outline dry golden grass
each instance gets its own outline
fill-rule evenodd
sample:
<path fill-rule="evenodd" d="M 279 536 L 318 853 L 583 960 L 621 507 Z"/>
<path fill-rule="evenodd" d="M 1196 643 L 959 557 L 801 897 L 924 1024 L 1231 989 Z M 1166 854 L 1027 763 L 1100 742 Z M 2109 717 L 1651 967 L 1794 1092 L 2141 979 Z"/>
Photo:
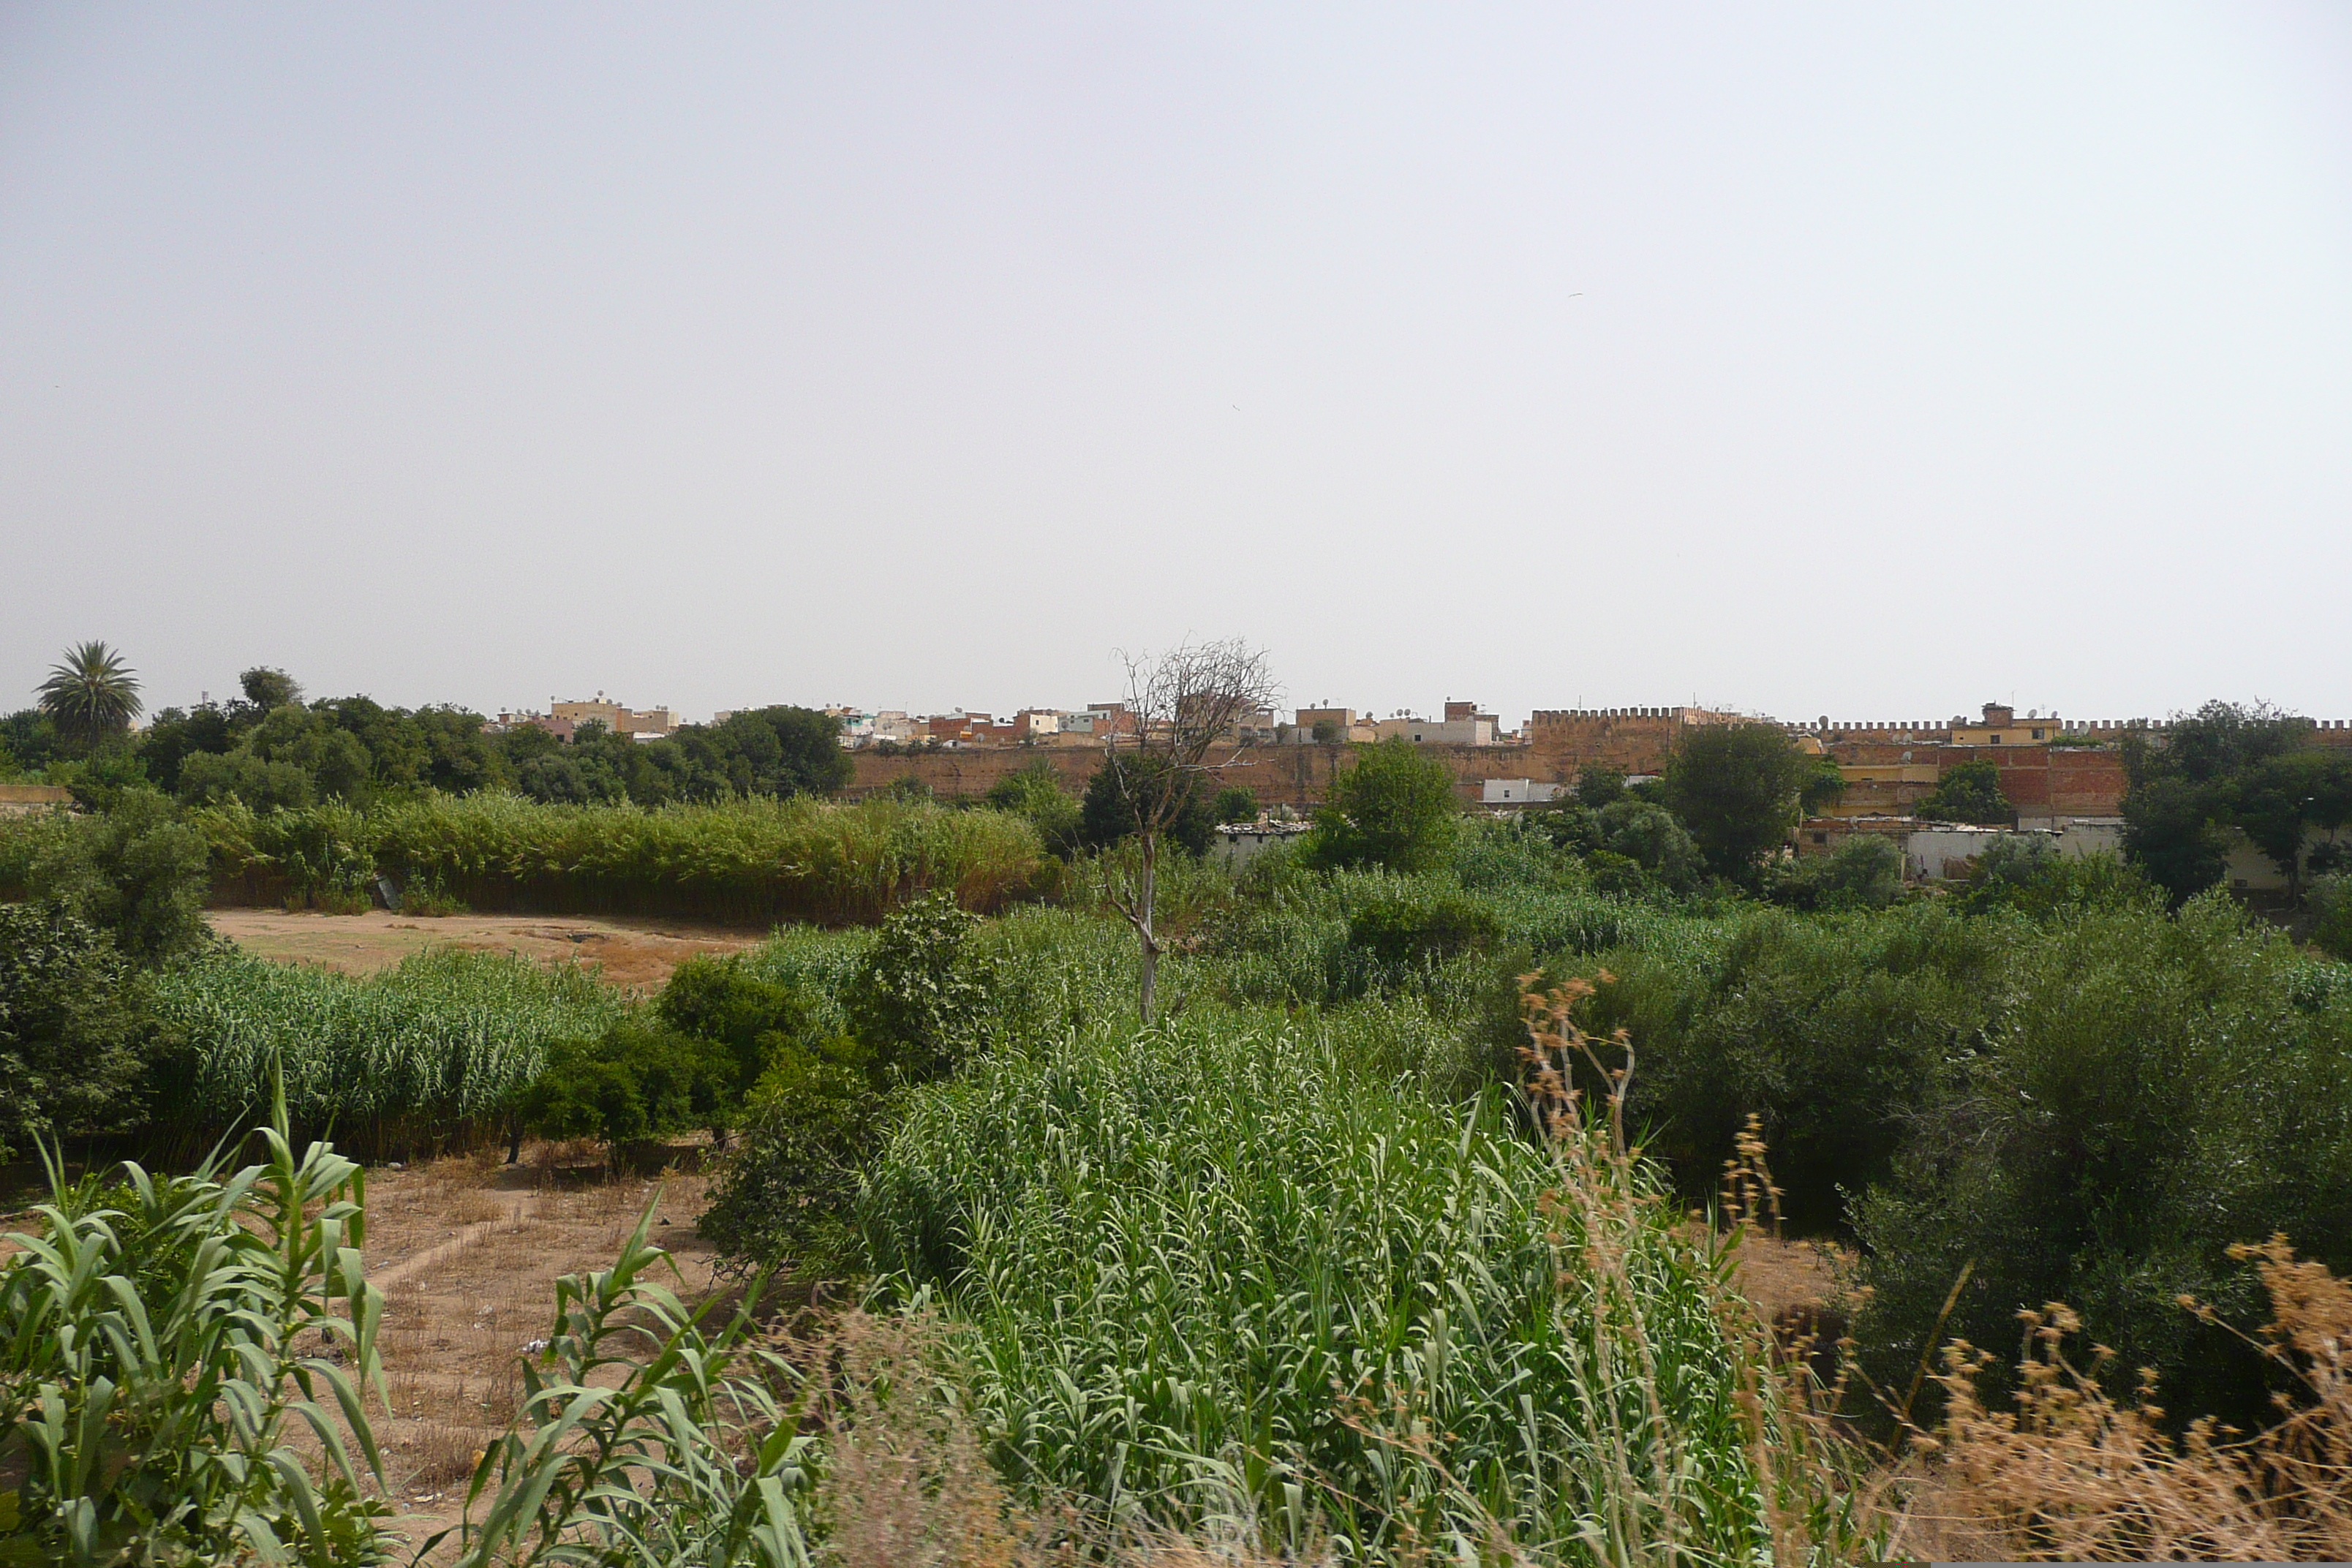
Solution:
<path fill-rule="evenodd" d="M 1991 1410 L 1977 1397 L 1976 1381 L 1992 1363 L 1990 1354 L 1958 1342 L 1948 1348 L 1940 1379 L 1949 1404 L 1942 1426 L 1917 1445 L 1927 1455 L 1927 1483 L 1912 1505 L 1925 1546 L 1992 1548 L 1994 1557 L 2050 1561 L 2339 1561 L 2352 1558 L 2352 1286 L 2318 1264 L 2297 1260 L 2282 1237 L 2262 1246 L 2232 1248 L 2232 1255 L 2255 1263 L 2274 1312 L 2256 1341 L 2265 1356 L 2294 1377 L 2302 1397 L 2280 1396 L 2278 1422 L 2250 1436 L 2200 1419 L 2173 1436 L 2147 1373 L 2127 1405 L 2106 1390 L 2109 1353 L 2094 1345 L 2087 1367 L 2069 1360 L 2068 1339 L 2080 1330 L 2076 1316 L 2061 1303 L 2022 1314 L 2029 1336 L 2015 1410 Z M 2184 1298 L 2182 1307 L 2214 1321 L 2210 1309 Z"/>
<path fill-rule="evenodd" d="M 600 1157 L 583 1149 L 533 1145 L 521 1163 L 507 1167 L 493 1150 L 369 1174 L 367 1253 L 371 1274 L 386 1290 L 386 1312 L 381 1344 L 392 1411 L 379 1425 L 391 1502 L 403 1510 L 402 1532 L 415 1542 L 453 1522 L 476 1454 L 513 1419 L 520 1398 L 519 1357 L 551 1327 L 555 1279 L 563 1275 L 607 1267 L 628 1230 L 658 1191 L 657 1234 L 674 1256 L 681 1276 L 668 1283 L 689 1299 L 709 1289 L 711 1254 L 694 1234 L 692 1220 L 703 1206 L 703 1178 L 692 1173 L 605 1181 Z"/>

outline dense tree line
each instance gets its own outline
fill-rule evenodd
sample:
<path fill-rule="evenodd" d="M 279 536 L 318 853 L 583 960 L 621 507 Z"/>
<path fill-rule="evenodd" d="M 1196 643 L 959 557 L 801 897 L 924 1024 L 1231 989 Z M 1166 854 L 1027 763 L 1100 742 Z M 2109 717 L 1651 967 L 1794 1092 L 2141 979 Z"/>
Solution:
<path fill-rule="evenodd" d="M 105 722 L 82 716 L 102 700 L 68 681 L 67 700 L 0 719 L 0 772 L 39 768 L 95 799 L 104 790 L 144 784 L 187 804 L 215 804 L 233 796 L 259 812 L 339 800 L 362 808 L 382 795 L 432 790 L 460 794 L 498 786 L 545 802 L 663 804 L 833 792 L 851 773 L 833 721 L 822 712 L 784 705 L 736 714 L 721 724 L 687 726 L 669 737 L 645 742 L 585 723 L 569 742 L 530 725 L 496 732 L 482 715 L 447 705 L 386 707 L 363 695 L 306 701 L 300 686 L 282 670 L 258 667 L 243 673 L 237 699 L 161 710 L 143 731 L 127 729 L 135 707 Z M 89 663 L 102 680 L 110 657 L 100 645 Z"/>

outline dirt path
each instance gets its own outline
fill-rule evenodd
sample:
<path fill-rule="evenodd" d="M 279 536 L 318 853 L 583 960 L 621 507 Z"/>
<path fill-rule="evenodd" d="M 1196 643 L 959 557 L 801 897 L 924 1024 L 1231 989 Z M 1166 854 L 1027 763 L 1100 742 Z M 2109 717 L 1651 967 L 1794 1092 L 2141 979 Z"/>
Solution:
<path fill-rule="evenodd" d="M 764 932 L 669 921 L 585 916 L 467 915 L 426 919 L 380 910 L 348 916 L 252 909 L 220 909 L 207 914 L 214 929 L 260 957 L 364 974 L 392 967 L 411 954 L 438 946 L 513 953 L 543 963 L 575 961 L 597 966 L 605 983 L 627 990 L 657 990 L 678 963 L 698 953 L 740 952 L 759 944 Z"/>

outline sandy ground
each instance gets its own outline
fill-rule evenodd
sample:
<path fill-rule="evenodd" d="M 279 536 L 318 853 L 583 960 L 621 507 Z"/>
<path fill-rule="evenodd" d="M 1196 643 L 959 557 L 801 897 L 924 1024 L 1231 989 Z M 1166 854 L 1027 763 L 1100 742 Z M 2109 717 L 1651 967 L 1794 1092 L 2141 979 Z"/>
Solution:
<path fill-rule="evenodd" d="M 214 929 L 257 955 L 280 962 L 308 963 L 352 973 L 369 973 L 394 966 L 411 954 L 437 945 L 513 953 L 544 963 L 575 961 L 598 967 L 605 983 L 628 990 L 656 990 L 683 960 L 697 953 L 739 952 L 759 945 L 764 932 L 676 921 L 587 916 L 466 915 L 425 919 L 380 910 L 348 916 L 257 909 L 220 909 L 207 914 Z"/>
<path fill-rule="evenodd" d="M 414 1545 L 456 1522 L 476 1453 L 512 1418 L 520 1393 L 517 1357 L 551 1331 L 557 1278 L 609 1267 L 622 1239 L 658 1193 L 655 1239 L 673 1255 L 679 1274 L 661 1270 L 658 1281 L 690 1301 L 710 1286 L 712 1253 L 692 1227 L 706 1201 L 700 1175 L 673 1173 L 660 1181 L 569 1179 L 556 1152 L 541 1149 L 519 1167 L 504 1167 L 496 1152 L 442 1160 L 400 1171 L 371 1170 L 367 1194 L 369 1275 L 386 1293 L 387 1312 L 381 1347 L 393 1407 L 391 1420 L 377 1419 L 390 1498 L 402 1515 L 399 1528 Z"/>

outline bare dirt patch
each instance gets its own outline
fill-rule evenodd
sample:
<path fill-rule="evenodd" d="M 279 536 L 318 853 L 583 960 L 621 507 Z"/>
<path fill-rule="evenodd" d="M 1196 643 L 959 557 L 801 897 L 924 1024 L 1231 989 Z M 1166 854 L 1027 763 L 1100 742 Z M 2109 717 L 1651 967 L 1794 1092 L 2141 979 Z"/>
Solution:
<path fill-rule="evenodd" d="M 415 1543 L 456 1522 L 477 1454 L 513 1419 L 520 1393 L 519 1359 L 551 1331 L 556 1279 L 608 1267 L 632 1226 L 658 1194 L 654 1239 L 671 1253 L 679 1273 L 659 1280 L 688 1301 L 709 1290 L 714 1256 L 693 1226 L 706 1204 L 704 1178 L 691 1173 L 604 1181 L 565 1165 L 562 1149 L 541 1148 L 519 1166 L 501 1165 L 495 1152 L 370 1173 L 366 1199 L 368 1274 L 385 1292 L 387 1310 L 380 1346 L 392 1404 L 390 1419 L 377 1418 L 390 1499 L 401 1512 L 400 1530 Z"/>
<path fill-rule="evenodd" d="M 220 909 L 207 914 L 215 930 L 257 956 L 362 975 L 388 969 L 412 954 L 439 946 L 510 953 L 544 964 L 578 963 L 596 968 L 606 984 L 634 992 L 659 989 L 678 963 L 698 953 L 741 952 L 760 944 L 765 932 L 679 921 L 596 916 L 463 915 L 425 919 L 382 910 L 340 915 L 255 909 Z"/>

